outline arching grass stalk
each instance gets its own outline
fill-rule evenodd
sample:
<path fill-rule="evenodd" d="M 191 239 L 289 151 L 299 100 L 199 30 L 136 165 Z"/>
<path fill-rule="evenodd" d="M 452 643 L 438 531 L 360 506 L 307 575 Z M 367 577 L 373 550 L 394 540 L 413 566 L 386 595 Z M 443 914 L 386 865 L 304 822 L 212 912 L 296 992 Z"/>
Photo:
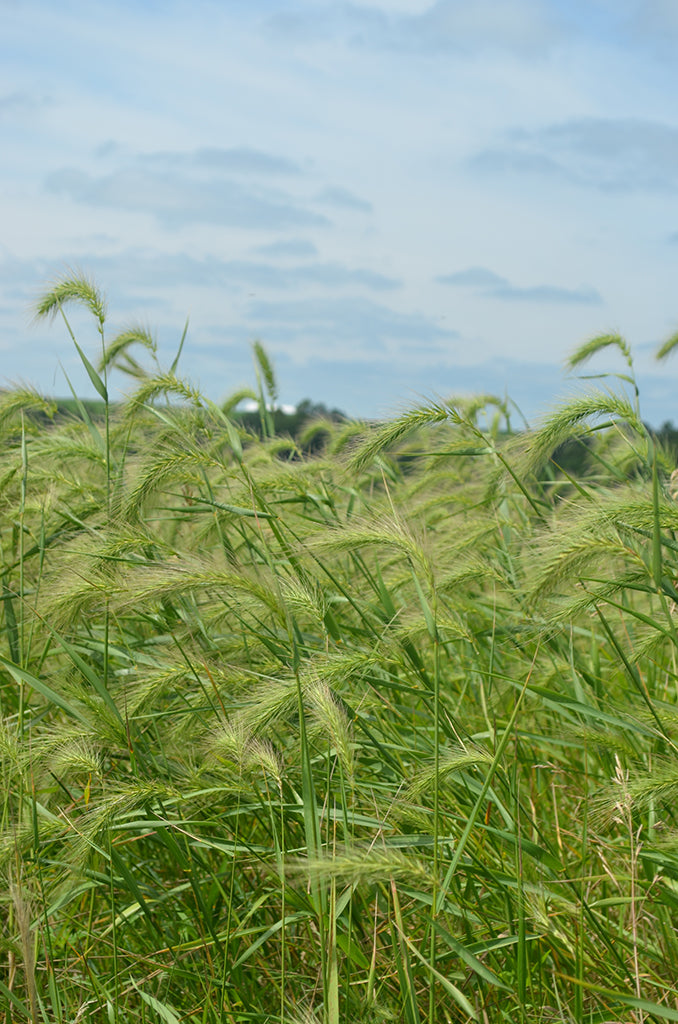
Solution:
<path fill-rule="evenodd" d="M 23 410 L 21 416 L 21 479 L 20 490 L 18 551 L 19 571 L 19 629 L 16 628 L 16 621 L 10 596 L 6 602 L 6 618 L 7 609 L 11 609 L 11 618 L 8 622 L 8 627 L 14 634 L 14 652 L 10 642 L 10 649 L 13 659 L 23 667 L 25 650 L 24 635 L 25 610 L 24 606 L 25 594 L 25 516 L 28 476 L 28 459 L 26 441 L 26 427 Z M 18 728 L 19 735 L 23 737 L 26 693 L 23 680 L 19 685 L 19 705 Z"/>
<path fill-rule="evenodd" d="M 31 1024 L 38 1024 L 39 1018 L 38 996 L 35 977 L 36 968 L 34 948 L 34 940 L 31 929 L 31 908 L 30 904 L 18 883 L 11 883 L 9 894 L 19 931 L 22 949 L 25 983 L 29 998 Z"/>
<path fill-rule="evenodd" d="M 430 968 L 428 1010 L 428 1024 L 436 1024 L 436 955 L 437 933 L 435 924 L 438 913 L 438 884 L 440 845 L 440 688 L 441 681 L 440 641 L 437 623 L 437 597 L 434 589 L 432 597 L 432 607 L 426 598 L 415 572 L 415 567 L 411 563 L 411 569 L 415 586 L 423 612 L 429 638 L 433 651 L 433 759 L 433 851 L 431 905 L 431 916 L 428 953 Z"/>
<path fill-rule="evenodd" d="M 295 674 L 299 728 L 299 743 L 301 762 L 303 815 L 307 857 L 313 864 L 320 860 L 322 848 L 310 748 L 308 740 L 302 684 L 298 668 L 296 666 Z M 327 950 L 328 910 L 327 893 L 324 882 L 313 872 L 311 879 L 311 893 L 318 922 L 321 969 L 323 985 L 325 1024 L 331 1024 L 327 1019 L 329 1003 L 329 984 Z M 296 652 L 296 642 L 291 628 L 290 634 Z"/>
<path fill-rule="evenodd" d="M 270 786 L 268 773 L 264 772 L 264 783 L 266 800 L 261 799 L 268 811 L 277 874 L 280 881 L 280 975 L 279 998 L 279 1023 L 284 1024 L 286 1017 L 285 1013 L 286 993 L 287 924 L 286 917 L 287 909 L 286 888 L 287 884 L 286 867 L 285 810 L 282 772 L 278 773 L 276 778 L 277 788 L 277 799 L 279 803 L 279 812 L 277 816 L 275 812 L 275 798 Z M 234 876 L 232 872 L 231 881 L 231 891 L 233 891 Z M 226 947 L 224 954 L 226 960 L 229 952 Z"/>
<path fill-rule="evenodd" d="M 575 958 L 576 976 L 579 982 L 574 989 L 573 1011 L 576 1024 L 583 1024 L 584 1003 L 583 998 L 584 994 L 585 954 L 586 945 L 585 940 L 586 929 L 585 908 L 586 894 L 584 884 L 587 863 L 589 835 L 588 810 L 588 801 L 584 801 L 580 854 L 581 870 L 581 888 L 579 906 L 578 924 L 575 941 Z M 585 744 L 584 755 L 585 783 L 588 784 L 588 745 Z"/>
<path fill-rule="evenodd" d="M 433 631 L 435 635 L 432 637 L 434 660 L 433 682 L 434 688 L 434 717 L 433 721 L 434 739 L 434 782 L 433 805 L 433 874 L 431 898 L 431 929 L 429 951 L 431 970 L 429 994 L 429 1024 L 435 1024 L 436 1016 L 436 943 L 437 935 L 435 924 L 437 913 L 437 894 L 439 869 L 440 819 L 439 811 L 440 789 L 440 646 L 434 610 L 433 621 Z"/>
<path fill-rule="evenodd" d="M 92 282 L 83 276 L 67 275 L 61 279 L 47 292 L 38 301 L 35 308 L 37 318 L 52 318 L 59 312 L 91 382 L 104 403 L 105 417 L 106 490 L 107 500 L 107 510 L 110 511 L 111 447 L 110 442 L 110 416 L 109 397 L 107 385 L 107 367 L 104 329 L 106 317 L 106 304 L 103 296 Z M 72 301 L 91 312 L 95 321 L 101 344 L 102 351 L 103 379 L 87 357 L 77 340 L 64 310 L 64 305 Z"/>
<path fill-rule="evenodd" d="M 105 461 L 106 471 L 105 490 L 107 519 L 111 516 L 111 461 L 110 406 L 107 382 L 108 365 L 105 340 L 106 303 L 104 297 L 90 280 L 81 275 L 67 275 L 57 282 L 36 304 L 36 318 L 54 317 L 59 311 L 91 382 L 104 404 L 105 424 Z M 78 343 L 64 310 L 64 304 L 73 302 L 89 310 L 94 318 L 101 343 L 103 378 L 99 374 Z M 110 620 L 108 602 L 106 598 L 103 651 L 103 685 L 108 690 L 109 676 L 109 648 Z"/>
<path fill-rule="evenodd" d="M 28 477 L 28 457 L 26 439 L 26 426 L 24 412 L 22 409 L 21 416 L 21 492 L 19 522 L 19 548 L 20 576 L 19 599 L 20 621 L 19 635 L 20 645 L 20 664 L 24 666 L 25 648 L 25 613 L 24 609 L 25 591 L 24 563 L 25 559 L 25 534 L 24 525 Z"/>
<path fill-rule="evenodd" d="M 337 883 L 336 876 L 333 871 L 330 880 L 330 889 L 328 903 L 328 941 L 327 970 L 328 974 L 327 985 L 327 1001 L 325 1009 L 325 1013 L 327 1024 L 339 1024 L 339 980 L 337 938 Z M 331 820 L 332 830 L 332 859 L 336 858 L 336 831 L 337 827 L 336 804 L 335 800 L 332 810 Z M 328 756 L 328 769 L 331 760 Z"/>
<path fill-rule="evenodd" d="M 278 780 L 278 794 L 280 802 L 280 845 L 279 850 L 281 886 L 281 916 L 282 920 L 280 957 L 281 961 L 280 1004 L 280 1024 L 284 1024 L 286 991 L 287 932 L 287 924 L 286 917 L 287 913 L 286 892 L 287 883 L 286 876 L 286 854 L 284 798 L 282 773 Z"/>

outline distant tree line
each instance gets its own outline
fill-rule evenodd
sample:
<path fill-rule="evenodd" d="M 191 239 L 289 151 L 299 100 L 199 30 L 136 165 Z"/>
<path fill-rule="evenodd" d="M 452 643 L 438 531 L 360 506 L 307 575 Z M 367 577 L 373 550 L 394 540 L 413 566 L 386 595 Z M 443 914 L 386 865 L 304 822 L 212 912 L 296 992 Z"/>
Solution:
<path fill-rule="evenodd" d="M 347 419 L 346 414 L 336 408 L 328 408 L 323 402 L 314 402 L 309 398 L 302 400 L 291 413 L 279 408 L 270 410 L 275 436 L 290 436 L 297 441 L 305 425 L 314 420 L 324 420 L 334 422 L 342 422 Z M 253 433 L 262 436 L 261 416 L 258 410 L 244 411 L 236 409 L 230 413 L 234 420 Z M 315 438 L 303 447 L 313 450 L 319 441 Z"/>
<path fill-rule="evenodd" d="M 344 422 L 348 417 L 341 410 L 307 398 L 297 405 L 292 413 L 276 407 L 267 411 L 275 436 L 289 436 L 297 442 L 308 424 L 313 421 Z M 591 435 L 570 438 L 558 447 L 552 455 L 551 464 L 554 471 L 574 476 L 581 476 L 594 469 L 591 453 L 592 442 Z M 104 402 L 97 399 L 58 398 L 54 400 L 56 408 L 54 419 L 59 420 L 72 416 L 79 416 L 83 406 L 92 420 L 96 421 L 104 419 Z M 657 430 L 648 425 L 649 430 L 673 461 L 678 465 L 678 427 L 670 420 L 666 420 Z M 229 415 L 246 429 L 257 436 L 262 437 L 262 418 L 258 409 L 246 410 L 229 409 Z M 322 432 L 309 438 L 301 447 L 308 452 L 312 452 L 323 446 Z M 34 412 L 30 416 L 39 422 L 48 422 L 48 417 L 44 413 Z"/>
<path fill-rule="evenodd" d="M 300 402 L 292 412 L 286 411 L 277 407 L 267 410 L 267 420 L 271 423 L 274 435 L 290 437 L 298 442 L 304 429 L 312 421 L 344 422 L 347 418 L 346 414 L 337 408 L 331 408 L 321 402 L 315 402 L 307 398 Z M 51 421 L 59 422 L 72 417 L 80 418 L 83 408 L 93 422 L 102 422 L 105 417 L 105 403 L 98 399 L 59 398 L 54 400 L 55 412 L 52 419 L 43 411 L 34 411 L 30 414 L 32 419 L 39 424 L 46 425 Z M 244 411 L 236 407 L 228 410 L 229 416 L 244 428 L 259 437 L 262 437 L 262 418 L 258 409 Z M 305 451 L 310 453 L 322 447 L 323 435 L 319 431 L 299 446 Z"/>

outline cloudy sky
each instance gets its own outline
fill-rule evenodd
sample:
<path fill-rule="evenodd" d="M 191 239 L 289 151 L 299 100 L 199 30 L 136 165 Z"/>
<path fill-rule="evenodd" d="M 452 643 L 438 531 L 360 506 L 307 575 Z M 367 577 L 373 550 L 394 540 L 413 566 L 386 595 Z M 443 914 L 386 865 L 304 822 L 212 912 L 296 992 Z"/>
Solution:
<path fill-rule="evenodd" d="M 511 395 L 530 418 L 569 389 L 562 362 L 574 347 L 599 332 L 620 331 L 634 347 L 645 418 L 655 424 L 678 416 L 678 359 L 658 367 L 652 352 L 678 325 L 678 4 L 673 0 L 262 0 L 0 0 L 0 341 L 2 382 L 26 380 L 53 394 L 67 394 L 64 370 L 83 394 L 90 391 L 62 324 L 33 324 L 30 306 L 43 289 L 71 266 L 91 275 L 108 295 L 111 333 L 137 320 L 157 333 L 161 361 L 171 362 L 187 316 L 191 318 L 182 371 L 216 400 L 252 380 L 250 342 L 258 337 L 274 359 L 285 403 L 310 397 L 359 416 L 385 415 L 425 396 L 484 391 Z M 75 318 L 80 342 L 94 357 L 96 340 L 88 321 Z M 609 355 L 590 370 L 623 370 Z"/>

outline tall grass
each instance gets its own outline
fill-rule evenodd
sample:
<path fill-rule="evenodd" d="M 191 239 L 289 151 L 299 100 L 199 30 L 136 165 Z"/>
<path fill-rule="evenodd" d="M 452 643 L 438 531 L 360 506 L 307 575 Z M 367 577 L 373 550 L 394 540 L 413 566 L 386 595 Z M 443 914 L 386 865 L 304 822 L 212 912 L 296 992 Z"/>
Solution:
<path fill-rule="evenodd" d="M 678 1020 L 676 910 L 678 906 L 676 606 L 678 602 L 678 512 L 669 479 L 673 466 L 642 423 L 630 351 L 622 339 L 598 339 L 573 357 L 573 366 L 610 345 L 622 351 L 629 369 L 610 391 L 584 392 L 560 407 L 534 432 L 510 433 L 510 407 L 495 399 L 432 402 L 382 425 L 324 423 L 324 453 L 302 458 L 293 442 L 273 436 L 267 406 L 278 395 L 274 372 L 261 346 L 254 351 L 263 436 L 251 435 L 180 376 L 130 356 L 132 343 L 155 353 L 149 333 L 134 329 L 107 342 L 105 303 L 94 285 L 74 276 L 58 282 L 37 307 L 44 316 L 75 302 L 91 310 L 102 350 L 97 362 L 77 348 L 105 410 L 103 425 L 79 402 L 72 417 L 44 426 L 50 405 L 30 390 L 6 393 L 0 401 L 2 604 L 0 663 L 3 918 L 0 999 L 5 1022 L 319 1022 L 585 1022 Z M 581 473 L 559 471 L 557 447 L 574 435 L 587 439 Z M 135 389 L 123 404 L 109 403 L 107 373 L 125 370 Z"/>

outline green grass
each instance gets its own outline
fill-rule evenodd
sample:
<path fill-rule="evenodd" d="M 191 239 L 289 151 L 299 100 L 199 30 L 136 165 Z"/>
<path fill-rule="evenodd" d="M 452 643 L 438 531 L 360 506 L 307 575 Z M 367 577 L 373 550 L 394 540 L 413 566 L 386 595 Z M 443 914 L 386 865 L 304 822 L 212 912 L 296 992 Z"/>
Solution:
<path fill-rule="evenodd" d="M 671 461 L 642 423 L 630 349 L 619 338 L 596 339 L 573 357 L 573 366 L 609 345 L 623 352 L 629 371 L 607 391 L 581 392 L 533 431 L 512 432 L 509 406 L 495 399 L 432 402 L 382 425 L 323 421 L 324 447 L 310 458 L 263 413 L 259 431 L 251 433 L 171 368 L 158 368 L 149 334 L 132 331 L 108 340 L 105 304 L 95 285 L 77 278 L 60 281 L 39 305 L 44 316 L 77 302 L 92 311 L 102 353 L 82 357 L 103 409 L 79 402 L 46 427 L 51 405 L 29 389 L 0 395 L 0 535 L 3 587 L 0 614 L 0 756 L 2 760 L 0 1011 L 9 1022 L 319 1022 L 565 1022 L 573 1024 L 678 1020 L 677 664 L 678 512 L 670 481 Z M 264 349 L 255 350 L 256 389 L 263 410 L 278 392 Z M 115 366 L 127 372 L 134 389 L 126 402 L 109 403 L 107 375 Z M 574 437 L 583 441 L 582 473 L 550 459 Z M 129 354 L 140 343 L 151 368 Z"/>

